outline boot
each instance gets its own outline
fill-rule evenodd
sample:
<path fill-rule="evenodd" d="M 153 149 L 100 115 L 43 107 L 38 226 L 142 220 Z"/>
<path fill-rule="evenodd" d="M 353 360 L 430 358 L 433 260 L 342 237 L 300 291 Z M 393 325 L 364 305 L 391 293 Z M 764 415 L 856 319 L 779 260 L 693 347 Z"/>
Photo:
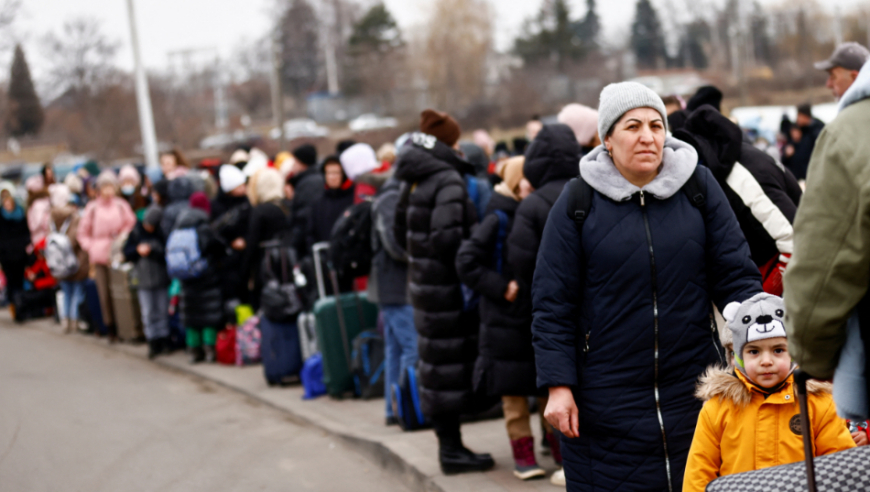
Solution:
<path fill-rule="evenodd" d="M 148 340 L 148 358 L 152 360 L 162 353 L 162 339 L 154 339 Z"/>
<path fill-rule="evenodd" d="M 205 362 L 210 363 L 216 363 L 216 351 L 215 346 L 211 345 L 204 345 L 204 356 Z"/>
<path fill-rule="evenodd" d="M 511 445 L 515 464 L 514 475 L 518 478 L 525 481 L 531 479 L 544 477 L 547 473 L 537 464 L 534 453 L 534 438 L 530 436 L 511 441 Z"/>
<path fill-rule="evenodd" d="M 205 354 L 204 350 L 202 346 L 196 347 L 189 347 L 189 352 L 190 356 L 189 360 L 190 364 L 196 364 L 203 361 L 205 358 Z"/>
<path fill-rule="evenodd" d="M 560 466 L 562 466 L 562 458 L 560 446 L 560 441 L 559 436 L 555 433 L 546 433 L 546 438 L 550 445 L 552 456 L 555 462 Z"/>
<path fill-rule="evenodd" d="M 446 475 L 471 472 L 480 472 L 488 470 L 494 467 L 494 461 L 490 454 L 476 454 L 466 448 L 462 445 L 461 438 L 449 438 L 447 439 L 439 439 L 439 459 L 442 472 Z"/>

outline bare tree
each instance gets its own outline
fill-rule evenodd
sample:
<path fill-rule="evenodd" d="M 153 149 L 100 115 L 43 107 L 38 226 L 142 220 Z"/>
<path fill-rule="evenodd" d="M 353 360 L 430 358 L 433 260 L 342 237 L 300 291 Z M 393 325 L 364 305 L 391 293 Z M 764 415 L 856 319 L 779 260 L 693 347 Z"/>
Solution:
<path fill-rule="evenodd" d="M 70 91 L 77 92 L 85 92 L 97 90 L 102 86 L 113 81 L 116 71 L 114 64 L 114 58 L 120 44 L 108 38 L 101 30 L 100 22 L 95 18 L 79 17 L 65 22 L 59 34 L 51 32 L 45 35 L 43 39 L 44 52 L 50 64 L 49 75 L 49 82 L 58 94 Z"/>
<path fill-rule="evenodd" d="M 427 83 L 431 101 L 438 108 L 452 111 L 469 106 L 480 99 L 485 85 L 487 60 L 492 52 L 492 14 L 490 4 L 485 0 L 442 0 L 434 3 L 429 19 L 421 56 L 414 57 L 421 64 L 420 69 L 423 77 Z"/>

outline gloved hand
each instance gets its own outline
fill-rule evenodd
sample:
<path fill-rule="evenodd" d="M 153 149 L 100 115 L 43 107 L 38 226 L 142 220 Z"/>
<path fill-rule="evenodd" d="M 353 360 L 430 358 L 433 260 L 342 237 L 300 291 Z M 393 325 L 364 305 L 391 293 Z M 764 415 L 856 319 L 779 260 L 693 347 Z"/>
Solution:
<path fill-rule="evenodd" d="M 782 253 L 772 259 L 760 269 L 763 279 L 763 288 L 764 292 L 781 297 L 783 294 L 783 285 L 782 278 L 791 256 L 789 253 Z"/>

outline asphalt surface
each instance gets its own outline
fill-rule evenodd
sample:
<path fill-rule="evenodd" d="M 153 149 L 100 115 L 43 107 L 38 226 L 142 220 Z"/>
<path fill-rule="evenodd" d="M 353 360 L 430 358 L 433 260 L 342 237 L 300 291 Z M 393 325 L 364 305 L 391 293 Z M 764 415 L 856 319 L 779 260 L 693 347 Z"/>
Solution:
<path fill-rule="evenodd" d="M 13 491 L 210 491 L 406 491 L 402 484 L 363 456 L 342 446 L 321 432 L 295 424 L 285 414 L 209 382 L 163 368 L 72 335 L 63 336 L 32 328 L 16 326 L 0 320 L 0 492 Z"/>

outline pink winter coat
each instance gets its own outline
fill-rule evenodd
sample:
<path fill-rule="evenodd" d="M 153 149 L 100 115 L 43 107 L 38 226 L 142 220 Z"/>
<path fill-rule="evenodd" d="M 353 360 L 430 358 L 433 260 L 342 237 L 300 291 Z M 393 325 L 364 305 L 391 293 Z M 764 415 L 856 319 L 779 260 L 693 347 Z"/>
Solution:
<path fill-rule="evenodd" d="M 49 197 L 34 200 L 27 212 L 27 220 L 29 229 L 31 233 L 31 240 L 33 244 L 37 244 L 45 238 L 49 232 L 49 223 L 51 207 Z"/>
<path fill-rule="evenodd" d="M 112 243 L 119 235 L 130 232 L 136 224 L 136 218 L 129 204 L 121 198 L 115 197 L 109 201 L 99 198 L 91 201 L 86 207 L 82 215 L 78 228 L 77 237 L 82 248 L 88 252 L 91 263 L 108 265 Z"/>

